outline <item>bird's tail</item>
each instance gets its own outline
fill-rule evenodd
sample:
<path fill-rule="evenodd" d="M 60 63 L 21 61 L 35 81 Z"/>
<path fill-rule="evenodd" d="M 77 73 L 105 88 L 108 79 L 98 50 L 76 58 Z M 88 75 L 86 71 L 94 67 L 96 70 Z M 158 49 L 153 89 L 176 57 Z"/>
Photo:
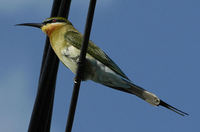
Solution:
<path fill-rule="evenodd" d="M 189 115 L 189 114 L 178 109 L 172 106 L 161 100 L 160 101 L 159 106 L 162 106 L 170 110 L 175 112 L 180 115 L 185 116 L 185 115 Z"/>
<path fill-rule="evenodd" d="M 129 93 L 131 93 L 141 98 L 147 102 L 155 106 L 162 106 L 177 113 L 178 114 L 183 116 L 188 115 L 189 115 L 189 114 L 182 111 L 168 104 L 160 99 L 154 94 L 150 92 L 147 91 L 139 86 L 136 85 L 131 83 L 131 85 L 130 83 L 131 87 L 132 88 L 128 89 Z"/>

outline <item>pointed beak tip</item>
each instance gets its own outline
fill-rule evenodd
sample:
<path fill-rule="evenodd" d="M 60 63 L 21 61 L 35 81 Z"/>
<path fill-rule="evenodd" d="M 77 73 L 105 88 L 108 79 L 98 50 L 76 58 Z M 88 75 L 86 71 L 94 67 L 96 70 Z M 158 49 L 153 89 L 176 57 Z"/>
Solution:
<path fill-rule="evenodd" d="M 15 26 L 30 26 L 33 27 L 40 28 L 44 25 L 41 23 L 24 23 L 20 24 L 15 24 Z"/>
<path fill-rule="evenodd" d="M 23 26 L 23 24 L 16 24 L 13 26 Z"/>

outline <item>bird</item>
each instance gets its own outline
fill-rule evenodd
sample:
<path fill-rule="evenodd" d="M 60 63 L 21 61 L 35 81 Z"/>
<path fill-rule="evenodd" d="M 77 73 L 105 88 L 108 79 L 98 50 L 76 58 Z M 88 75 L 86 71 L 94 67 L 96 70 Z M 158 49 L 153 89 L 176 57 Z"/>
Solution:
<path fill-rule="evenodd" d="M 156 95 L 133 83 L 108 55 L 101 49 L 90 40 L 88 43 L 88 47 L 86 56 L 86 60 L 84 68 L 84 73 L 82 79 L 83 81 L 90 80 L 95 81 L 93 82 L 99 83 L 111 88 L 115 89 L 135 95 L 140 98 L 154 106 L 162 106 L 177 113 L 178 114 L 184 116 L 189 114 L 178 109 L 170 105 L 162 100 Z M 79 57 L 80 55 L 80 51 L 83 39 L 83 35 L 78 31 L 68 19 L 61 17 L 52 17 L 46 19 L 41 23 L 29 23 L 15 24 L 18 26 L 29 26 L 39 28 L 49 37 L 50 44 L 55 53 L 61 62 L 75 74 L 78 66 Z"/>

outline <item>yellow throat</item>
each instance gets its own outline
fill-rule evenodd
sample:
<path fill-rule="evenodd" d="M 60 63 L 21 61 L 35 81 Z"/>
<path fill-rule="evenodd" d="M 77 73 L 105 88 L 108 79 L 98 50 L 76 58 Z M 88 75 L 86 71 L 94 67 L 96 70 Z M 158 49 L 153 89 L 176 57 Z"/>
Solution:
<path fill-rule="evenodd" d="M 53 31 L 54 31 L 66 25 L 65 23 L 53 23 L 45 25 L 41 28 L 42 30 L 42 31 L 50 37 Z"/>

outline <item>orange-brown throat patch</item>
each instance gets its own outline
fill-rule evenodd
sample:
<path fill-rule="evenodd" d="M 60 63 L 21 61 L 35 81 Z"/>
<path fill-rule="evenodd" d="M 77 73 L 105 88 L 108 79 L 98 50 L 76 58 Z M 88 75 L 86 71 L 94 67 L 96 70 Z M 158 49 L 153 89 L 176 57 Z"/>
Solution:
<path fill-rule="evenodd" d="M 42 31 L 48 35 L 50 38 L 51 33 L 55 30 L 58 29 L 64 25 L 64 23 L 52 23 L 50 24 L 45 25 L 42 27 Z"/>

